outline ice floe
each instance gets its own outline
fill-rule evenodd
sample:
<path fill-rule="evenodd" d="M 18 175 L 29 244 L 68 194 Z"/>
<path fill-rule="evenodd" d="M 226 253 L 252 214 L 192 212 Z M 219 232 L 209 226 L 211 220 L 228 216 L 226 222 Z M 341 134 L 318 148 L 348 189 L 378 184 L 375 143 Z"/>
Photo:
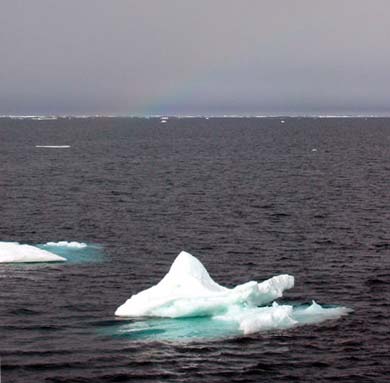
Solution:
<path fill-rule="evenodd" d="M 0 242 L 0 263 L 24 263 L 47 262 L 59 262 L 66 261 L 66 259 L 60 256 L 46 250 L 37 248 L 37 247 L 25 244 L 21 244 L 17 242 Z"/>
<path fill-rule="evenodd" d="M 281 297 L 284 291 L 294 286 L 294 277 L 289 275 L 278 275 L 260 283 L 253 281 L 242 284 L 230 289 L 216 283 L 210 276 L 200 261 L 188 253 L 182 251 L 173 263 L 169 271 L 158 284 L 136 294 L 129 299 L 116 310 L 115 315 L 122 317 L 208 318 L 213 324 L 218 323 L 224 328 L 228 328 L 230 334 L 235 327 L 237 333 L 248 334 L 266 330 L 290 328 L 299 325 L 321 322 L 330 319 L 336 319 L 350 312 L 349 308 L 341 307 L 325 308 L 314 302 L 309 306 L 294 306 L 286 304 L 279 304 L 273 301 Z M 135 328 L 138 335 L 140 332 L 136 324 L 132 323 L 127 328 L 131 333 Z"/>
<path fill-rule="evenodd" d="M 61 241 L 57 242 L 48 242 L 44 244 L 33 244 L 29 245 L 16 242 L 0 242 L 0 263 L 24 263 L 47 262 L 60 262 L 67 261 L 67 264 L 92 263 L 102 262 L 104 259 L 103 247 L 98 244 L 94 244 L 72 241 Z"/>
<path fill-rule="evenodd" d="M 79 249 L 86 248 L 87 246 L 87 244 L 82 242 L 70 241 L 71 242 L 65 241 L 60 241 L 58 242 L 48 242 L 43 246 L 58 247 L 65 247 Z"/>
<path fill-rule="evenodd" d="M 287 275 L 282 275 L 274 277 L 260 284 L 254 281 L 248 282 L 231 289 L 222 286 L 213 281 L 200 261 L 188 253 L 181 252 L 172 265 L 167 275 L 156 285 L 133 296 L 115 311 L 116 316 L 154 316 L 175 318 L 197 316 L 208 316 L 220 314 L 226 311 L 226 308 L 234 305 L 254 307 L 268 303 L 282 296 L 284 290 L 294 286 L 294 277 Z"/>

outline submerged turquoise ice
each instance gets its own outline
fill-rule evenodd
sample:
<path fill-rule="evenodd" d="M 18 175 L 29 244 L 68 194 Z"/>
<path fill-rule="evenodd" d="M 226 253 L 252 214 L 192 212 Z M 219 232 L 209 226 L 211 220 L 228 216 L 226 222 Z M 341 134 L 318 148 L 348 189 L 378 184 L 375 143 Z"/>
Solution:
<path fill-rule="evenodd" d="M 97 244 L 74 242 L 61 241 L 59 242 L 49 242 L 45 244 L 40 244 L 36 246 L 39 248 L 45 250 L 62 257 L 66 260 L 67 263 L 89 263 L 102 262 L 104 257 L 103 251 L 103 247 Z"/>
<path fill-rule="evenodd" d="M 188 318 L 178 318 L 174 319 L 168 318 L 147 318 L 135 320 L 118 320 L 113 324 L 111 323 L 101 329 L 103 334 L 118 338 L 137 341 L 187 341 L 207 339 L 218 339 L 243 335 L 236 323 L 227 321 L 224 322 L 212 319 L 211 317 L 192 317 Z"/>
<path fill-rule="evenodd" d="M 111 323 L 102 328 L 102 333 L 116 338 L 125 339 L 133 341 L 177 341 L 181 342 L 213 340 L 244 336 L 246 334 L 240 327 L 239 321 L 233 317 L 225 317 L 203 316 L 201 317 L 171 318 L 160 318 L 118 319 L 115 323 Z M 327 320 L 336 319 L 347 314 L 353 310 L 338 306 L 324 308 L 313 301 L 313 304 L 297 305 L 292 306 L 292 313 L 289 320 L 285 323 L 281 323 L 276 319 L 267 323 L 263 322 L 263 326 L 259 326 L 251 333 L 282 330 L 305 325 L 320 323 Z M 253 312 L 251 314 L 255 320 L 257 314 Z M 266 310 L 270 307 L 263 307 Z"/>
<path fill-rule="evenodd" d="M 278 304 L 275 300 L 283 295 L 284 291 L 294 286 L 294 278 L 289 275 L 279 275 L 260 283 L 253 281 L 248 282 L 231 289 L 222 286 L 213 281 L 204 266 L 193 256 L 185 252 L 181 252 L 172 265 L 165 277 L 156 285 L 139 293 L 134 295 L 118 308 L 115 312 L 115 316 L 131 318 L 125 321 L 118 321 L 111 329 L 116 336 L 134 339 L 162 339 L 169 340 L 201 338 L 217 338 L 242 335 L 271 330 L 286 329 L 307 324 L 319 323 L 326 320 L 337 319 L 344 315 L 348 314 L 351 310 L 345 307 L 323 307 L 313 301 L 309 306 L 294 306 L 286 304 Z"/>

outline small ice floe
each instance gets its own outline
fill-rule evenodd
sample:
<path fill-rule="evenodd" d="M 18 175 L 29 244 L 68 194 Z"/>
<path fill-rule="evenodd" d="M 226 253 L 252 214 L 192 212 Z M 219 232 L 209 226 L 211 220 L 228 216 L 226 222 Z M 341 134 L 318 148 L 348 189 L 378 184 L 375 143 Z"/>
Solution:
<path fill-rule="evenodd" d="M 282 120 L 280 121 L 282 125 L 283 124 L 285 123 L 285 120 Z"/>
<path fill-rule="evenodd" d="M 79 249 L 86 248 L 87 246 L 87 244 L 82 242 L 70 241 L 71 242 L 65 241 L 60 241 L 58 242 L 48 242 L 43 246 L 58 247 L 65 247 Z"/>
<path fill-rule="evenodd" d="M 317 152 L 317 150 L 318 149 L 314 148 L 310 151 L 315 152 Z"/>
<path fill-rule="evenodd" d="M 69 148 L 72 146 L 68 145 L 35 145 L 36 148 L 45 148 L 58 149 L 62 149 Z"/>
<path fill-rule="evenodd" d="M 56 120 L 59 118 L 56 116 L 35 116 L 31 117 L 32 120 L 43 121 Z"/>
<path fill-rule="evenodd" d="M 168 117 L 161 117 L 160 120 L 161 123 L 167 123 L 168 119 Z"/>
<path fill-rule="evenodd" d="M 169 271 L 158 284 L 136 294 L 129 299 L 116 310 L 115 315 L 122 317 L 193 318 L 205 318 L 200 325 L 199 332 L 209 333 L 211 329 L 226 329 L 226 334 L 234 335 L 255 333 L 261 331 L 276 329 L 285 329 L 304 324 L 317 323 L 330 319 L 336 319 L 352 311 L 344 307 L 324 308 L 314 302 L 311 306 L 307 307 L 277 304 L 274 300 L 281 297 L 284 291 L 294 286 L 294 277 L 286 274 L 275 276 L 263 282 L 250 281 L 230 289 L 217 284 L 210 276 L 200 261 L 188 253 L 182 251 L 173 263 Z M 158 331 L 168 338 L 172 324 L 159 322 Z M 141 334 L 136 321 L 125 327 L 129 333 Z M 176 328 L 172 334 L 182 333 L 190 336 L 192 330 L 180 330 Z M 184 326 L 194 326 L 191 321 L 176 322 L 176 327 L 180 324 Z M 223 337 L 223 330 L 217 330 L 219 335 Z M 148 328 L 143 319 L 142 328 Z M 164 330 L 161 326 L 167 326 Z"/>
<path fill-rule="evenodd" d="M 0 263 L 24 263 L 47 262 L 61 262 L 66 261 L 66 259 L 49 251 L 25 244 L 21 244 L 17 242 L 0 242 Z"/>

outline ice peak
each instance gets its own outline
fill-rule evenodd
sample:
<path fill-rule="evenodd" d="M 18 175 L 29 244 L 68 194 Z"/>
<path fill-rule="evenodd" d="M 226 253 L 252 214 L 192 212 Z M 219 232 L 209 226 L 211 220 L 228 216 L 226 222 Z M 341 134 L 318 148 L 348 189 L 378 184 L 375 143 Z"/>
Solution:
<path fill-rule="evenodd" d="M 169 271 L 168 275 L 177 277 L 178 276 L 183 277 L 183 275 L 193 277 L 197 279 L 202 279 L 206 275 L 211 279 L 206 269 L 202 263 L 196 258 L 190 254 L 184 251 L 181 251 L 172 264 Z"/>
<path fill-rule="evenodd" d="M 176 258 L 172 264 L 169 271 L 157 286 L 161 287 L 171 285 L 180 286 L 182 290 L 188 288 L 189 292 L 192 289 L 204 289 L 218 291 L 222 291 L 226 289 L 219 285 L 212 279 L 204 266 L 197 258 L 186 252 L 182 251 Z"/>

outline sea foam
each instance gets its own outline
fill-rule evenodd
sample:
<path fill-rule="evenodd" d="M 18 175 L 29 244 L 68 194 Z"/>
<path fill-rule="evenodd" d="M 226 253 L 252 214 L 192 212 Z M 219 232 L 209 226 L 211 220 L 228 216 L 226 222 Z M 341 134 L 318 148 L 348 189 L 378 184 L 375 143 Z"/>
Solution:
<path fill-rule="evenodd" d="M 242 284 L 230 289 L 216 283 L 210 276 L 200 261 L 188 253 L 182 251 L 173 263 L 169 271 L 158 284 L 136 294 L 129 299 L 116 310 L 115 315 L 122 317 L 154 317 L 177 318 L 193 318 L 202 317 L 209 318 L 215 325 L 215 321 L 229 329 L 230 334 L 235 327 L 237 333 L 247 334 L 274 329 L 284 329 L 304 324 L 317 323 L 330 319 L 336 319 L 346 314 L 352 310 L 344 307 L 325 308 L 314 302 L 309 307 L 295 306 L 285 304 L 281 305 L 273 301 L 282 296 L 284 291 L 294 286 L 294 277 L 289 275 L 278 275 L 260 283 L 253 281 Z M 132 331 L 135 325 L 131 324 L 127 330 Z"/>

